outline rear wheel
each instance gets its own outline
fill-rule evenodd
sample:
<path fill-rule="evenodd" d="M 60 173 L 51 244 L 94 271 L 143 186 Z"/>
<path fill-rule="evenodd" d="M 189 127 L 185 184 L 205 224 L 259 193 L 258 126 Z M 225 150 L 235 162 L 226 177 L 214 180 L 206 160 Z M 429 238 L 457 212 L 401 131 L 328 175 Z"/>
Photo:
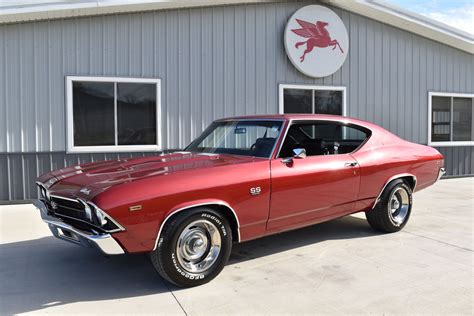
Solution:
<path fill-rule="evenodd" d="M 156 250 L 151 253 L 152 264 L 161 276 L 168 281 L 182 287 L 190 287 L 207 283 L 219 274 L 226 264 L 230 254 L 232 243 L 232 236 L 231 229 L 226 219 L 216 211 L 208 208 L 197 208 L 180 214 L 164 225 Z"/>
<path fill-rule="evenodd" d="M 366 212 L 366 217 L 371 227 L 376 230 L 389 233 L 400 231 L 407 223 L 411 213 L 412 205 L 412 190 L 403 180 L 399 179 L 391 182 L 384 190 L 379 200 L 374 209 Z"/>

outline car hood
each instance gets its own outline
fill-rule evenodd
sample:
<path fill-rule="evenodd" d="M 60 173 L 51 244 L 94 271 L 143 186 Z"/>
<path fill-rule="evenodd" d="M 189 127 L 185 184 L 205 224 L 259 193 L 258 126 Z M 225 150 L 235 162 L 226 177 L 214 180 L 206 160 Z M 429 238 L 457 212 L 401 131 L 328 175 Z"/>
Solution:
<path fill-rule="evenodd" d="M 178 172 L 190 170 L 202 169 L 233 164 L 249 162 L 259 158 L 240 156 L 217 154 L 204 154 L 184 152 L 173 153 L 157 156 L 98 162 L 69 167 L 51 172 L 38 178 L 38 182 L 46 188 L 52 194 L 58 194 L 66 197 L 91 199 L 95 196 L 111 187 L 149 177 L 155 177 L 168 176 Z"/>

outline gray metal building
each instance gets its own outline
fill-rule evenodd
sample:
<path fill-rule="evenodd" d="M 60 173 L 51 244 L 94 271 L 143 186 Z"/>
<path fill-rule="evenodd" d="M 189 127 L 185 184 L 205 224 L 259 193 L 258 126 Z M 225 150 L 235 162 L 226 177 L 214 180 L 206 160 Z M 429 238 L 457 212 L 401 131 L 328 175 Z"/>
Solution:
<path fill-rule="evenodd" d="M 276 1 L 174 1 L 167 3 L 156 1 L 104 1 L 98 0 L 46 4 L 42 7 L 5 5 L 0 12 L 0 200 L 18 200 L 36 197 L 35 177 L 40 174 L 69 165 L 107 159 L 154 154 L 166 149 L 183 148 L 213 120 L 227 116 L 254 114 L 271 114 L 285 111 L 287 97 L 295 100 L 308 93 L 314 98 L 319 92 L 335 94 L 345 115 L 373 121 L 407 140 L 434 146 L 445 155 L 448 176 L 474 175 L 474 46 L 472 36 L 425 18 L 378 1 L 339 2 L 325 1 L 318 3 L 332 9 L 344 22 L 350 41 L 348 56 L 341 68 L 331 76 L 315 79 L 300 73 L 287 58 L 283 41 L 283 34 L 288 18 L 299 8 L 316 2 Z M 82 112 L 78 109 L 81 102 L 109 104 L 110 116 L 90 106 Z M 77 130 L 71 131 L 72 122 L 83 129 L 84 148 L 73 145 Z M 148 125 L 137 134 L 128 120 L 145 119 Z M 101 138 L 97 144 L 90 138 L 91 134 Z M 146 88 L 150 93 L 150 99 L 143 98 Z M 129 107 L 138 103 L 142 112 Z M 123 131 L 117 130 L 117 120 L 123 127 Z"/>

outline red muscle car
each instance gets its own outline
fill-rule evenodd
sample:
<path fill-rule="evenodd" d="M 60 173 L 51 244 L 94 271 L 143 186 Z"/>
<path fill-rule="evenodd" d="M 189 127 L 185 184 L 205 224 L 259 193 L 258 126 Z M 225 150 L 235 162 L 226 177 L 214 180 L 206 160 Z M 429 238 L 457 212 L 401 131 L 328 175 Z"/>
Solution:
<path fill-rule="evenodd" d="M 42 217 L 56 237 L 82 245 L 98 247 L 106 255 L 129 253 L 150 253 L 152 263 L 163 278 L 180 286 L 193 286 L 205 283 L 216 277 L 226 264 L 234 242 L 241 242 L 329 220 L 358 212 L 365 212 L 369 224 L 378 231 L 393 232 L 401 230 L 409 219 L 412 206 L 412 193 L 434 184 L 444 173 L 442 155 L 434 148 L 405 141 L 376 125 L 352 118 L 326 115 L 274 115 L 230 118 L 215 121 L 183 151 L 149 157 L 90 163 L 66 168 L 46 174 L 38 178 L 41 197 L 35 204 L 40 208 Z"/>

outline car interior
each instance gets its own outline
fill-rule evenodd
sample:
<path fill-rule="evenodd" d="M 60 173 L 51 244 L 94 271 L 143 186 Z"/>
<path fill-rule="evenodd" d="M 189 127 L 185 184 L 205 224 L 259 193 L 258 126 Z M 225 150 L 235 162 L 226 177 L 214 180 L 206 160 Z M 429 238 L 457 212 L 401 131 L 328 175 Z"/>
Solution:
<path fill-rule="evenodd" d="M 353 152 L 361 146 L 370 135 L 369 131 L 362 128 L 329 122 L 328 123 L 322 122 L 314 123 L 303 122 L 299 123 L 294 123 L 289 129 L 278 157 L 283 158 L 293 157 L 293 149 L 300 148 L 306 149 L 306 156 L 328 155 L 345 154 Z"/>

